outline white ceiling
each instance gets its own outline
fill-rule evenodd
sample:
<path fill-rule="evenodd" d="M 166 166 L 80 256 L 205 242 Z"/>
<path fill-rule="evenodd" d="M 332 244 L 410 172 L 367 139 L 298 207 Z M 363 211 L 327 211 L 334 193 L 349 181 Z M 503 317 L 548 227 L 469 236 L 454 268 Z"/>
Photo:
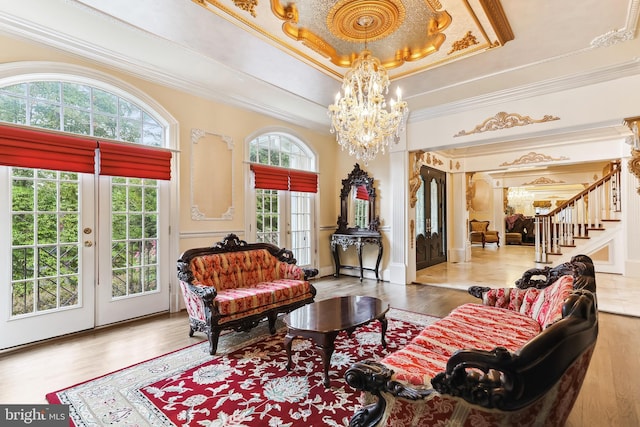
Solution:
<path fill-rule="evenodd" d="M 328 132 L 329 121 L 326 111 L 340 85 L 339 77 L 300 57 L 260 32 L 248 30 L 230 15 L 215 13 L 190 0 L 0 0 L 0 32 L 51 46 L 92 59 L 135 75 L 216 100 L 262 112 L 293 123 Z M 493 93 L 515 90 L 547 81 L 579 79 L 599 70 L 616 70 L 638 61 L 640 43 L 636 37 L 640 0 L 536 0 L 502 0 L 502 6 L 515 38 L 496 49 L 490 49 L 407 76 L 394 79 L 392 86 L 400 85 L 411 110 L 409 119 L 431 115 L 471 98 L 478 99 Z M 455 12 L 461 0 L 439 0 L 443 8 Z M 214 0 L 234 9 L 234 0 Z M 259 0 L 260 7 L 268 7 L 269 1 Z M 471 8 L 481 0 L 469 0 Z M 273 16 L 260 12 L 261 19 Z M 294 46 L 304 53 L 304 46 Z"/>

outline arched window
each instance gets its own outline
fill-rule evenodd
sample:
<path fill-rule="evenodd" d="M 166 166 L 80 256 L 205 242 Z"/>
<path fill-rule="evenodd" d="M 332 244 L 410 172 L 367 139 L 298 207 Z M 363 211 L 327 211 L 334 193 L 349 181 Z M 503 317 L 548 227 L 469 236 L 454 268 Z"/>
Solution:
<path fill-rule="evenodd" d="M 82 83 L 67 81 L 31 81 L 0 87 L 0 121 L 71 133 L 158 147 L 165 147 L 164 126 L 150 114 L 134 102 L 109 91 Z"/>
<path fill-rule="evenodd" d="M 125 151 L 129 157 L 146 147 L 140 157 L 143 162 L 174 142 L 169 141 L 171 119 L 160 106 L 157 112 L 142 100 L 148 98 L 136 89 L 99 73 L 79 67 L 53 64 L 47 68 L 68 71 L 57 73 L 37 73 L 31 70 L 15 75 L 20 66 L 0 67 L 0 122 L 29 127 L 25 132 L 46 144 L 57 137 L 52 131 L 84 136 L 77 141 L 97 141 L 100 167 L 94 173 L 67 171 L 64 164 L 38 169 L 16 163 L 5 163 L 0 168 L 0 261 L 0 291 L 11 300 L 0 307 L 0 322 L 0 349 L 169 309 L 170 252 L 169 247 L 169 196 L 171 183 L 163 178 L 149 177 L 134 160 L 119 157 Z M 12 149 L 25 150 L 29 142 L 16 137 Z M 171 169 L 170 153 L 165 150 L 168 160 L 164 167 Z M 129 168 L 120 167 L 127 162 L 134 164 Z M 66 138 L 73 146 L 74 138 Z M 131 144 L 109 142 L 115 140 Z"/>
<path fill-rule="evenodd" d="M 274 131 L 261 134 L 249 141 L 249 163 L 272 166 L 270 177 L 275 177 L 273 185 L 254 185 L 255 190 L 247 206 L 254 206 L 249 223 L 254 224 L 249 233 L 253 240 L 272 243 L 292 250 L 300 266 L 309 266 L 314 264 L 313 255 L 315 251 L 315 229 L 315 196 L 317 189 L 317 180 L 315 155 L 302 140 L 287 132 L 281 131 Z"/>

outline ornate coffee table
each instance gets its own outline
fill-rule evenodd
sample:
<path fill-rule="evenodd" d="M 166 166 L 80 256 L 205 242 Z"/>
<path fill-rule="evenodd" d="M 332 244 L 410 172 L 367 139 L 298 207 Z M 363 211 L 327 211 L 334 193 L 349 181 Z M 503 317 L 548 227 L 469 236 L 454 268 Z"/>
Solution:
<path fill-rule="evenodd" d="M 335 337 L 342 331 L 346 331 L 349 336 L 358 327 L 369 323 L 374 320 L 380 321 L 382 330 L 381 344 L 386 348 L 385 334 L 387 326 L 386 314 L 390 307 L 378 298 L 365 296 L 342 296 L 319 301 L 301 307 L 284 316 L 283 320 L 288 329 L 284 342 L 288 357 L 287 370 L 290 371 L 292 367 L 291 351 L 293 339 L 297 337 L 308 338 L 315 342 L 322 350 L 324 374 L 324 384 L 327 389 L 330 385 L 328 373 L 331 357 L 334 350 Z"/>

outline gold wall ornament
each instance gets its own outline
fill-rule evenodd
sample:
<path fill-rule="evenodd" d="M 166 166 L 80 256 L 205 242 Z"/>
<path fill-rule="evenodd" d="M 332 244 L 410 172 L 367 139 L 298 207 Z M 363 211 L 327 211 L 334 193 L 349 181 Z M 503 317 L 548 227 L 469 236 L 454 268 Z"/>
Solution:
<path fill-rule="evenodd" d="M 415 232 L 415 223 L 414 219 L 411 219 L 410 222 L 410 236 L 411 236 L 410 240 L 411 244 L 410 245 L 412 250 L 414 248 L 414 244 L 415 240 L 413 237 Z"/>
<path fill-rule="evenodd" d="M 540 177 L 528 183 L 524 183 L 523 186 L 532 185 L 555 184 L 561 184 L 566 182 L 562 180 L 554 180 L 547 177 Z"/>
<path fill-rule="evenodd" d="M 409 185 L 410 207 L 414 209 L 417 202 L 417 193 L 422 184 L 422 180 L 421 176 L 420 171 L 422 164 L 422 157 L 425 151 L 418 150 L 420 151 L 410 152 L 410 160 L 413 166 L 409 180 Z"/>
<path fill-rule="evenodd" d="M 476 126 L 473 130 L 469 131 L 462 130 L 455 134 L 454 137 L 465 136 L 488 131 L 493 131 L 522 126 L 558 120 L 561 118 L 547 114 L 540 119 L 533 119 L 529 116 L 525 116 L 515 113 L 498 112 L 495 116 L 487 119 L 482 123 Z"/>
<path fill-rule="evenodd" d="M 467 186 L 466 191 L 466 199 L 467 211 L 471 210 L 472 205 L 472 201 L 475 196 L 475 183 L 473 180 L 473 176 L 476 172 L 467 172 L 466 175 Z"/>
<path fill-rule="evenodd" d="M 461 39 L 454 42 L 451 49 L 448 53 L 449 55 L 456 52 L 463 50 L 473 45 L 479 44 L 477 38 L 471 34 L 471 31 L 468 31 L 465 36 Z"/>
<path fill-rule="evenodd" d="M 629 160 L 628 165 L 630 170 L 635 177 L 640 180 L 640 150 L 631 149 L 632 158 Z M 637 193 L 640 194 L 640 185 L 637 189 Z"/>
<path fill-rule="evenodd" d="M 563 156 L 556 158 L 547 155 L 534 152 L 530 152 L 516 159 L 512 162 L 503 162 L 498 166 L 507 166 L 522 165 L 555 161 L 569 160 L 569 157 Z"/>

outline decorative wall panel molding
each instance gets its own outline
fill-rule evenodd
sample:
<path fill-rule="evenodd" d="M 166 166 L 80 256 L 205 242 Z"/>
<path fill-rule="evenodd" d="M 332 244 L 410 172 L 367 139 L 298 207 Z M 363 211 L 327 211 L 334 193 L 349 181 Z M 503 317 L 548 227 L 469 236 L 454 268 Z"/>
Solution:
<path fill-rule="evenodd" d="M 191 183 L 190 187 L 191 199 L 191 219 L 198 221 L 209 220 L 232 220 L 234 212 L 234 144 L 231 137 L 198 129 L 191 129 Z"/>

